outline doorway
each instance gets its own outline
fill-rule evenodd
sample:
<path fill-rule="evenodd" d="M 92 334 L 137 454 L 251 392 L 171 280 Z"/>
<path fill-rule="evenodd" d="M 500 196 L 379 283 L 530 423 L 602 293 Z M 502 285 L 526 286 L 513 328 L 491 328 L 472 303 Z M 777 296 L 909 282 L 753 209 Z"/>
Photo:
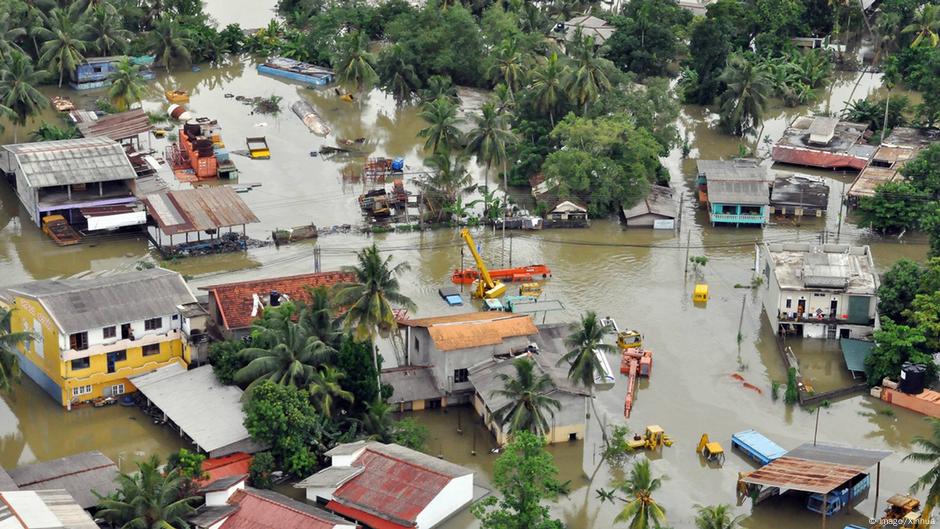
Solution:
<path fill-rule="evenodd" d="M 797 311 L 798 317 L 802 317 L 805 314 L 806 310 L 806 298 L 802 298 L 798 300 L 797 307 Z"/>
<path fill-rule="evenodd" d="M 126 323 L 121 325 L 121 339 L 130 339 L 131 335 L 131 325 L 130 323 Z"/>
<path fill-rule="evenodd" d="M 833 298 L 830 303 L 829 317 L 834 320 L 837 316 L 838 300 L 835 298 Z"/>

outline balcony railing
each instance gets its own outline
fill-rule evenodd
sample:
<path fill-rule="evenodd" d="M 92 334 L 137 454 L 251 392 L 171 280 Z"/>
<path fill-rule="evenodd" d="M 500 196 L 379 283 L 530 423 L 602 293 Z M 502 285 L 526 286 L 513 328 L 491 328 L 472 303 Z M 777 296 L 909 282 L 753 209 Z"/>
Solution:
<path fill-rule="evenodd" d="M 850 321 L 847 315 L 837 315 L 825 314 L 819 315 L 812 313 L 799 313 L 784 311 L 778 311 L 778 321 L 783 322 L 832 324 L 865 325 L 871 326 L 874 325 L 874 318 L 870 319 L 865 322 L 861 323 Z"/>
<path fill-rule="evenodd" d="M 174 364 L 179 364 L 185 367 L 182 359 L 178 357 L 174 357 L 162 362 L 152 361 L 136 366 L 127 366 L 117 369 L 113 372 L 98 372 L 82 377 L 68 377 L 71 387 L 79 386 L 89 384 L 97 384 L 109 381 L 117 380 L 123 378 L 128 378 L 153 371 L 159 368 Z"/>
<path fill-rule="evenodd" d="M 179 330 L 173 330 L 165 333 L 155 334 L 147 334 L 137 339 L 132 340 L 128 339 L 121 339 L 109 344 L 98 344 L 82 350 L 71 349 L 62 351 L 61 356 L 62 360 L 66 361 L 119 351 L 179 339 L 183 336 Z"/>
<path fill-rule="evenodd" d="M 763 224 L 767 222 L 764 214 L 732 214 L 710 213 L 710 221 L 713 223 L 725 223 L 748 224 Z"/>

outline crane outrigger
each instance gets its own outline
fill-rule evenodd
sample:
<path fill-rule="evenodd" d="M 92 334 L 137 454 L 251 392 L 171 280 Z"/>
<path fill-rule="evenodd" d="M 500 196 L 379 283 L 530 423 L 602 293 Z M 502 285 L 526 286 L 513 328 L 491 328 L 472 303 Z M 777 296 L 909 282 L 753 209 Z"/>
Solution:
<path fill-rule="evenodd" d="M 480 278 L 475 281 L 472 288 L 472 292 L 475 297 L 483 299 L 494 299 L 498 298 L 504 294 L 507 288 L 502 282 L 493 280 L 482 258 L 477 251 L 475 243 L 468 230 L 465 228 L 461 230 L 461 236 L 466 243 L 474 259 L 480 274 Z"/>

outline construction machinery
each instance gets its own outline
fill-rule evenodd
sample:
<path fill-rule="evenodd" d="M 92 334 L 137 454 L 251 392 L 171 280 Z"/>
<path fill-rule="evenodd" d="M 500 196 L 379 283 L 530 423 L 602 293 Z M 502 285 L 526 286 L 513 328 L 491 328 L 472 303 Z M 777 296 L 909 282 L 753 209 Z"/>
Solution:
<path fill-rule="evenodd" d="M 42 231 L 52 239 L 58 246 L 66 246 L 80 243 L 80 237 L 67 221 L 62 215 L 49 215 L 42 218 Z"/>
<path fill-rule="evenodd" d="M 269 147 L 266 141 L 266 137 L 247 137 L 246 142 L 249 153 L 249 157 L 253 159 L 270 159 L 271 155 Z"/>
<path fill-rule="evenodd" d="M 600 320 L 601 325 L 611 329 L 617 337 L 617 344 L 621 353 L 620 373 L 628 376 L 628 384 L 624 407 L 624 417 L 629 418 L 631 413 L 638 383 L 638 376 L 650 377 L 652 367 L 652 351 L 641 349 L 642 337 L 639 332 L 630 330 L 621 331 L 615 320 L 609 317 Z"/>
<path fill-rule="evenodd" d="M 922 515 L 918 512 L 920 509 L 920 501 L 911 495 L 906 495 L 896 494 L 887 499 L 888 506 L 881 518 L 881 522 L 877 527 L 884 527 L 888 526 L 895 527 L 899 526 L 904 527 L 911 527 L 916 525 L 922 520 Z M 924 519 L 929 519 L 929 513 L 924 513 L 927 515 Z"/>
<path fill-rule="evenodd" d="M 532 282 L 530 283 L 523 283 L 519 288 L 519 296 L 527 296 L 535 298 L 538 298 L 542 295 L 543 291 L 541 284 L 536 282 Z"/>
<path fill-rule="evenodd" d="M 632 449 L 636 450 L 640 449 L 653 450 L 657 450 L 663 447 L 670 447 L 673 443 L 672 439 L 664 432 L 663 428 L 657 425 L 648 425 L 644 435 L 636 434 L 633 439 L 627 442 L 628 446 Z"/>
<path fill-rule="evenodd" d="M 706 461 L 716 462 L 723 465 L 725 454 L 723 448 L 719 442 L 711 442 L 707 434 L 708 433 L 703 433 L 696 448 L 696 453 L 704 457 Z"/>
<path fill-rule="evenodd" d="M 461 229 L 461 236 L 466 243 L 475 261 L 476 265 L 481 277 L 472 284 L 471 291 L 476 298 L 485 299 L 493 299 L 501 297 L 506 291 L 507 287 L 501 282 L 493 280 L 482 258 L 477 250 L 475 243 L 467 228 Z"/>
<path fill-rule="evenodd" d="M 526 266 L 500 269 L 493 269 L 489 271 L 492 279 L 507 282 L 531 282 L 535 280 L 544 280 L 551 277 L 551 269 L 546 265 L 540 264 Z M 479 270 L 471 268 L 466 268 L 452 271 L 452 282 L 458 284 L 471 284 L 480 277 Z"/>

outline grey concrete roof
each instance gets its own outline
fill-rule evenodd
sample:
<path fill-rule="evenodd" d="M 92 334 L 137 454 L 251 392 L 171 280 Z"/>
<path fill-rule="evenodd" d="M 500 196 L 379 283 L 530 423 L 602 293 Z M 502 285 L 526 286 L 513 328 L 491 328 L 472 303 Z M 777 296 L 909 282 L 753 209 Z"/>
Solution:
<path fill-rule="evenodd" d="M 0 491 L 17 490 L 18 488 L 16 484 L 10 476 L 4 469 L 3 467 L 0 467 Z"/>
<path fill-rule="evenodd" d="M 808 244 L 789 244 L 771 243 L 764 245 L 764 251 L 768 252 L 774 265 L 773 272 L 782 290 L 830 289 L 843 290 L 848 293 L 873 295 L 878 287 L 878 280 L 869 246 L 831 245 L 816 246 Z"/>
<path fill-rule="evenodd" d="M 761 205 L 768 205 L 770 192 L 767 185 L 761 181 L 709 180 L 707 188 L 709 203 L 728 204 Z"/>
<path fill-rule="evenodd" d="M 302 480 L 294 485 L 295 488 L 336 488 L 363 471 L 363 467 L 359 466 L 330 466 Z"/>
<path fill-rule="evenodd" d="M 770 201 L 771 205 L 791 205 L 799 207 L 810 207 L 823 210 L 827 209 L 830 189 L 821 178 L 796 175 L 776 178 L 773 185 Z"/>
<path fill-rule="evenodd" d="M 207 528 L 222 519 L 230 515 L 238 510 L 238 506 L 225 504 L 220 506 L 200 506 L 192 516 L 188 517 L 189 523 L 193 526 L 203 528 Z"/>
<path fill-rule="evenodd" d="M 88 138 L 6 145 L 1 147 L 10 152 L 20 167 L 24 177 L 31 187 L 38 188 L 62 185 L 136 179 L 136 174 L 121 145 L 111 139 L 103 137 Z"/>
<path fill-rule="evenodd" d="M 890 455 L 891 451 L 864 449 L 824 443 L 805 443 L 788 452 L 785 456 L 796 458 L 835 464 L 856 467 L 863 469 L 871 467 Z"/>
<path fill-rule="evenodd" d="M 104 495 L 110 494 L 118 488 L 115 480 L 119 471 L 113 461 L 98 451 L 91 451 L 43 462 L 30 464 L 10 470 L 9 474 L 20 490 L 65 489 L 82 508 L 89 508 L 98 504 L 98 499 L 94 492 Z"/>
<path fill-rule="evenodd" d="M 373 441 L 363 440 L 353 442 L 340 444 L 324 453 L 327 456 L 336 456 L 351 455 L 363 448 L 372 443 Z"/>
<path fill-rule="evenodd" d="M 177 306 L 188 303 L 194 303 L 195 299 L 179 273 L 159 268 L 145 270 L 102 275 L 91 278 L 74 278 L 36 281 L 6 288 L 4 295 L 18 294 L 39 300 L 64 333 L 72 333 L 177 313 Z"/>
<path fill-rule="evenodd" d="M 245 418 L 242 408 L 242 390 L 234 386 L 225 386 L 218 381 L 209 364 L 189 371 L 177 364 L 172 364 L 143 375 L 130 378 L 134 385 L 203 450 L 211 452 L 233 444 L 249 440 L 250 436 L 243 423 Z"/>
<path fill-rule="evenodd" d="M 15 529 L 98 529 L 97 525 L 91 517 L 73 498 L 66 490 L 55 489 L 36 491 L 0 491 L 0 527 Z"/>
<path fill-rule="evenodd" d="M 808 142 L 815 123 L 819 123 L 816 116 L 799 116 L 790 124 L 777 144 L 786 146 L 799 147 L 817 151 L 843 153 L 851 153 L 855 155 L 869 157 L 875 152 L 876 146 L 859 144 L 869 125 L 862 123 L 856 123 L 845 121 L 839 121 L 833 128 L 833 137 L 827 145 L 818 145 Z"/>
<path fill-rule="evenodd" d="M 218 479 L 208 484 L 199 491 L 203 493 L 223 491 L 247 479 L 248 474 L 237 474 L 239 475 L 228 476 Z"/>
<path fill-rule="evenodd" d="M 426 367 L 406 367 L 382 370 L 381 377 L 383 383 L 391 385 L 394 390 L 389 402 L 408 402 L 440 398 L 444 395 L 442 390 L 437 387 L 430 368 Z"/>
<path fill-rule="evenodd" d="M 593 37 L 595 45 L 603 45 L 613 34 L 617 29 L 613 26 L 609 25 L 606 21 L 597 17 L 590 15 L 585 15 L 572 18 L 565 23 L 566 29 L 565 39 L 569 41 L 573 41 L 579 28 L 583 37 Z"/>
<path fill-rule="evenodd" d="M 760 181 L 769 185 L 773 180 L 767 167 L 761 166 L 759 160 L 748 158 L 739 158 L 728 160 L 696 160 L 698 175 L 704 176 L 708 184 L 721 180 L 748 181 Z"/>

